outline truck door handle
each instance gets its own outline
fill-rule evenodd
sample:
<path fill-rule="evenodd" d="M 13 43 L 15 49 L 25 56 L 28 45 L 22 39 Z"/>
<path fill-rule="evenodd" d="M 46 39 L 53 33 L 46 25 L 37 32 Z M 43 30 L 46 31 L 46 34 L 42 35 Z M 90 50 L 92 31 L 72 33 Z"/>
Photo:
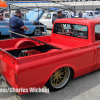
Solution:
<path fill-rule="evenodd" d="M 97 48 L 100 49 L 100 47 Z"/>

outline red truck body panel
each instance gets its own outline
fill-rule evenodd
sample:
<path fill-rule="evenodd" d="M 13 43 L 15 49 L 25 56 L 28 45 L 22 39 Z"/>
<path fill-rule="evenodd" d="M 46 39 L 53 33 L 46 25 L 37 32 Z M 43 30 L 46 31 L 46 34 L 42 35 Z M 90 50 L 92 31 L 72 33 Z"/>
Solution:
<path fill-rule="evenodd" d="M 96 70 L 100 68 L 96 68 L 96 64 L 97 64 L 96 60 L 97 56 L 97 50 L 95 42 L 95 37 L 94 30 L 95 24 L 99 23 L 99 21 L 98 20 L 80 19 L 76 19 L 72 18 L 74 19 L 60 19 L 55 21 L 55 23 L 69 23 L 80 24 L 88 26 L 88 39 L 84 39 L 80 38 L 66 36 L 53 33 L 53 31 L 52 30 L 52 35 L 50 36 L 34 37 L 34 38 L 49 44 L 58 48 L 60 48 L 60 50 L 58 49 L 52 49 L 46 52 L 41 53 L 37 52 L 36 54 L 28 55 L 30 56 L 19 57 L 15 57 L 6 51 L 20 49 L 38 46 L 43 45 L 42 43 L 39 44 L 38 42 L 28 39 L 24 38 L 20 39 L 2 40 L 0 42 L 0 48 L 2 48 L 0 51 L 0 73 L 4 76 L 6 80 L 12 87 L 17 88 L 22 88 L 20 87 L 26 88 L 33 87 L 40 88 L 44 86 L 54 72 L 60 68 L 69 66 L 73 70 L 74 76 L 74 78 L 91 72 Z M 20 93 L 18 94 L 22 94 L 24 93 Z"/>

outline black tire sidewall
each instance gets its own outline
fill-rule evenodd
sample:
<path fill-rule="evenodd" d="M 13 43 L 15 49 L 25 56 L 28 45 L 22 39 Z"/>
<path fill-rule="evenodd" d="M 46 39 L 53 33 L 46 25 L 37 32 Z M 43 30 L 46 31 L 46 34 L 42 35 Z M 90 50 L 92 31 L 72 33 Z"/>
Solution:
<path fill-rule="evenodd" d="M 41 36 L 42 34 L 42 29 L 40 28 L 36 28 L 34 31 L 34 36 Z M 38 29 L 40 29 L 41 33 L 40 34 L 36 34 L 35 31 Z"/>

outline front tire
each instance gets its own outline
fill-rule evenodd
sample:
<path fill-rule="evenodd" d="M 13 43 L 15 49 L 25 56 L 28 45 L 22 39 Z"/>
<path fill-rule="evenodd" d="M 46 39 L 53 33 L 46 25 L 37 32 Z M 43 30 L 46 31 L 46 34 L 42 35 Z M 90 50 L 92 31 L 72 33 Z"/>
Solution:
<path fill-rule="evenodd" d="M 52 92 L 53 89 L 53 91 L 62 89 L 68 82 L 69 80 L 71 75 L 69 67 L 65 67 L 58 69 L 50 78 L 46 85 Z"/>
<path fill-rule="evenodd" d="M 34 36 L 41 36 L 42 34 L 42 29 L 40 28 L 36 28 L 34 31 Z"/>

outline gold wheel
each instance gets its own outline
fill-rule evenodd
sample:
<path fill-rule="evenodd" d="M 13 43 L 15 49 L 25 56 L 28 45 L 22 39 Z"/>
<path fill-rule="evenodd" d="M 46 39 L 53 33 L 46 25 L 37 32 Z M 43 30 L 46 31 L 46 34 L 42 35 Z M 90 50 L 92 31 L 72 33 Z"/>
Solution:
<path fill-rule="evenodd" d="M 51 83 L 51 85 L 55 88 L 61 88 L 68 82 L 70 75 L 70 71 L 68 67 L 64 67 L 62 68 L 61 68 L 54 73 L 51 77 L 50 79 Z"/>

